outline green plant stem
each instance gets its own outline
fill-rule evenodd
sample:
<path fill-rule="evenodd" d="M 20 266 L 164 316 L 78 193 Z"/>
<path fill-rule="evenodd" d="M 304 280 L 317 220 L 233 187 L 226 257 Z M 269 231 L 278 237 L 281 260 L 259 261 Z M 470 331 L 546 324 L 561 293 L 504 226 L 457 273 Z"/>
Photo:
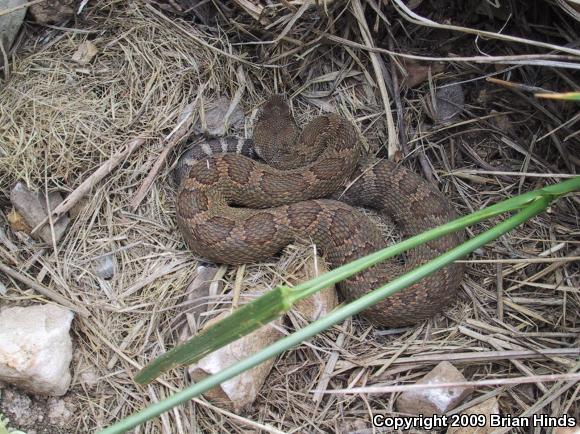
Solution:
<path fill-rule="evenodd" d="M 358 259 L 308 281 L 297 285 L 292 288 L 291 296 L 297 299 L 302 299 L 327 287 L 343 280 L 386 259 L 390 258 L 432 240 L 465 228 L 479 222 L 504 213 L 521 209 L 540 197 L 547 196 L 551 200 L 575 190 L 580 190 L 580 176 L 566 181 L 529 192 L 503 201 L 466 216 L 457 219 L 407 239 L 394 245 Z"/>
<path fill-rule="evenodd" d="M 529 205 L 515 215 L 485 232 L 471 239 L 423 265 L 403 275 L 350 303 L 335 310 L 326 316 L 263 349 L 257 353 L 169 397 L 165 400 L 154 404 L 142 410 L 103 430 L 100 434 L 117 434 L 122 433 L 182 403 L 207 391 L 253 367 L 316 335 L 326 329 L 363 310 L 398 291 L 418 281 L 441 268 L 463 257 L 508 232 L 529 219 L 545 210 L 553 198 L 564 193 L 555 193 L 541 189 L 542 193 L 531 196 L 527 194 L 528 199 L 523 201 L 510 199 L 502 204 L 509 202 L 516 204 L 518 208 Z M 575 179 L 577 183 L 575 188 L 580 188 L 580 177 Z"/>
<path fill-rule="evenodd" d="M 256 300 L 243 306 L 218 323 L 204 330 L 184 343 L 166 352 L 138 372 L 134 380 L 141 384 L 146 384 L 152 381 L 161 373 L 181 365 L 194 363 L 210 353 L 257 329 L 282 315 L 289 310 L 295 302 L 343 280 L 371 266 L 402 253 L 424 243 L 500 214 L 520 209 L 539 197 L 546 196 L 552 199 L 575 189 L 580 189 L 580 176 L 573 179 L 537 190 L 509 199 L 425 232 L 332 270 L 329 272 L 291 288 L 283 286 L 278 287 Z"/>

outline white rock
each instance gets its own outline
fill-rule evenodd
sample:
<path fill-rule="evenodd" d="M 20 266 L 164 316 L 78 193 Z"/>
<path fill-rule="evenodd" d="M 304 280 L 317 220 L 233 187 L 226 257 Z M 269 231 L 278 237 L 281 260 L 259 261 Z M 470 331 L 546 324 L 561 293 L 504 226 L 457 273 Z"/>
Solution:
<path fill-rule="evenodd" d="M 338 299 L 336 290 L 334 285 L 331 285 L 305 299 L 298 301 L 293 308 L 294 312 L 299 312 L 308 323 L 312 322 L 326 315 L 338 305 Z M 303 267 L 295 272 L 296 283 L 303 282 L 316 277 L 329 271 L 329 269 L 323 259 L 318 256 L 307 261 Z"/>
<path fill-rule="evenodd" d="M 69 333 L 70 327 L 74 314 L 69 310 L 58 306 L 46 304 L 26 307 L 18 307 L 8 308 L 0 311 L 0 381 L 14 385 L 30 393 L 46 395 L 60 396 L 66 393 L 71 381 L 69 367 L 72 357 L 72 343 Z"/>
<path fill-rule="evenodd" d="M 431 416 L 435 414 L 443 414 L 454 408 L 468 395 L 472 392 L 472 388 L 468 387 L 462 388 L 458 388 L 440 387 L 406 391 L 399 396 L 396 402 L 397 410 L 402 413 L 417 415 Z M 415 384 L 430 384 L 445 383 L 466 382 L 465 377 L 450 363 L 445 361 L 440 363 Z"/>
<path fill-rule="evenodd" d="M 189 374 L 193 381 L 198 382 L 210 375 L 215 374 L 266 347 L 281 337 L 281 332 L 270 323 L 241 338 L 215 351 L 189 367 Z M 217 404 L 235 412 L 239 412 L 244 408 L 252 404 L 257 396 L 275 362 L 273 358 L 239 375 L 204 393 L 204 397 Z M 224 312 L 206 323 L 205 328 L 228 316 L 229 312 Z M 280 325 L 280 321 L 276 321 L 272 324 Z"/>

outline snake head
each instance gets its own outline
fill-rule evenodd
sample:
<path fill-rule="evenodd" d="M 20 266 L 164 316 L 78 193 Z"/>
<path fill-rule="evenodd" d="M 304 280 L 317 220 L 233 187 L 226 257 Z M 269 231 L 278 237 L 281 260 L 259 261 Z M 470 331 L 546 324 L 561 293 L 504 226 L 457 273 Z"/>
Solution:
<path fill-rule="evenodd" d="M 259 119 L 259 121 L 265 118 L 288 119 L 292 119 L 292 116 L 290 108 L 287 102 L 283 96 L 278 94 L 274 94 L 266 102 L 263 107 Z"/>
<path fill-rule="evenodd" d="M 287 161 L 293 150 L 300 132 L 295 123 L 292 113 L 288 104 L 282 95 L 272 95 L 266 102 L 262 108 L 256 122 L 253 135 L 256 154 L 269 164 L 275 167 L 284 167 L 291 163 Z"/>

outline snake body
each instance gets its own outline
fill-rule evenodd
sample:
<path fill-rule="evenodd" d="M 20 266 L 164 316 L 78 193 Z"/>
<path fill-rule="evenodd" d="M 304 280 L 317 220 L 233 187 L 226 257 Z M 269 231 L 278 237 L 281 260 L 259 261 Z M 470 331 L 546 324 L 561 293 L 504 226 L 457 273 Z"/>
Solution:
<path fill-rule="evenodd" d="M 358 164 L 361 151 L 356 131 L 349 121 L 335 114 L 318 116 L 301 131 L 297 128 L 287 103 L 280 97 L 274 96 L 264 106 L 254 129 L 253 141 L 217 140 L 209 141 L 191 155 L 188 163 L 182 166 L 177 201 L 177 224 L 191 250 L 201 257 L 215 262 L 235 265 L 260 261 L 272 256 L 294 241 L 314 242 L 331 267 L 336 267 L 385 247 L 386 243 L 377 225 L 352 206 L 368 207 L 391 216 L 404 236 L 411 236 L 455 218 L 456 214 L 446 197 L 416 174 L 390 161 L 367 158 L 364 164 Z M 462 265 L 453 264 L 364 311 L 363 316 L 379 326 L 403 326 L 427 319 L 447 307 L 454 299 L 463 274 Z M 338 288 L 345 298 L 351 300 L 376 288 L 414 267 L 424 263 L 461 242 L 463 234 L 451 234 L 407 252 L 403 262 L 396 260 L 379 264 L 342 282 Z M 343 188 L 349 179 L 356 179 L 338 201 L 325 198 Z M 254 152 L 267 163 L 252 159 Z"/>

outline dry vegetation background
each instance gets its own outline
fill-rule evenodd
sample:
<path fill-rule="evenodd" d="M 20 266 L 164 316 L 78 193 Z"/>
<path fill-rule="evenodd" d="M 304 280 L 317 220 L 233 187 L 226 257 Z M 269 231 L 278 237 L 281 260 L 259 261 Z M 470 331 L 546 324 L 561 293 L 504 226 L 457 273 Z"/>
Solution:
<path fill-rule="evenodd" d="M 296 114 L 303 121 L 325 110 L 337 111 L 352 119 L 360 130 L 368 151 L 391 156 L 436 183 L 462 214 L 577 173 L 580 162 L 577 104 L 535 99 L 533 90 L 568 91 L 580 88 L 577 71 L 580 66 L 578 20 L 558 2 L 505 0 L 494 2 L 435 0 L 415 1 L 414 13 L 440 24 L 435 26 L 411 17 L 395 2 L 368 0 L 337 1 L 313 5 L 299 1 L 230 1 L 226 2 L 177 0 L 169 2 L 90 1 L 80 15 L 64 26 L 40 26 L 28 22 L 11 55 L 0 90 L 0 260 L 92 313 L 87 319 L 77 315 L 73 326 L 75 350 L 73 387 L 69 393 L 78 408 L 65 432 L 93 432 L 190 383 L 183 369 L 164 376 L 164 383 L 142 388 L 131 381 L 137 369 L 174 344 L 187 325 L 187 290 L 198 264 L 176 230 L 171 165 L 184 147 L 173 149 L 141 204 L 134 210 L 131 201 L 167 143 L 163 138 L 177 126 L 179 114 L 191 103 L 195 119 L 201 119 L 204 105 L 226 95 L 246 113 L 245 125 L 235 133 L 250 136 L 254 111 L 272 91 L 286 93 Z M 199 398 L 147 424 L 137 432 L 371 432 L 371 412 L 393 412 L 394 395 L 327 395 L 314 400 L 313 389 L 413 383 L 442 360 L 452 361 L 470 381 L 576 372 L 579 368 L 579 196 L 559 200 L 549 211 L 471 256 L 457 306 L 425 324 L 405 329 L 378 330 L 356 317 L 280 357 L 254 405 L 236 416 Z M 7 223 L 10 187 L 19 179 L 36 189 L 70 193 L 122 146 L 138 136 L 148 140 L 91 191 L 71 212 L 72 224 L 59 245 L 44 245 L 10 229 Z M 535 413 L 579 415 L 579 384 L 573 380 L 478 388 L 464 408 L 496 395 L 503 414 L 524 415 Z M 268 263 L 218 269 L 226 295 L 217 311 L 229 308 L 232 289 L 257 291 L 293 278 L 310 258 L 311 247 L 293 248 Z M 437 92 L 454 83 L 461 83 L 460 115 L 444 123 L 437 114 Z M 48 299 L 16 280 L 0 275 L 6 290 L 3 303 L 23 305 Z M 70 60 L 80 44 L 89 39 L 99 50 L 92 62 L 82 66 Z M 118 268 L 111 280 L 100 279 L 93 270 L 97 259 L 113 254 Z M 499 32 L 528 39 L 523 42 L 489 37 L 479 31 Z M 510 81 L 511 89 L 487 78 Z M 476 234 L 490 225 L 482 224 L 472 230 Z"/>

